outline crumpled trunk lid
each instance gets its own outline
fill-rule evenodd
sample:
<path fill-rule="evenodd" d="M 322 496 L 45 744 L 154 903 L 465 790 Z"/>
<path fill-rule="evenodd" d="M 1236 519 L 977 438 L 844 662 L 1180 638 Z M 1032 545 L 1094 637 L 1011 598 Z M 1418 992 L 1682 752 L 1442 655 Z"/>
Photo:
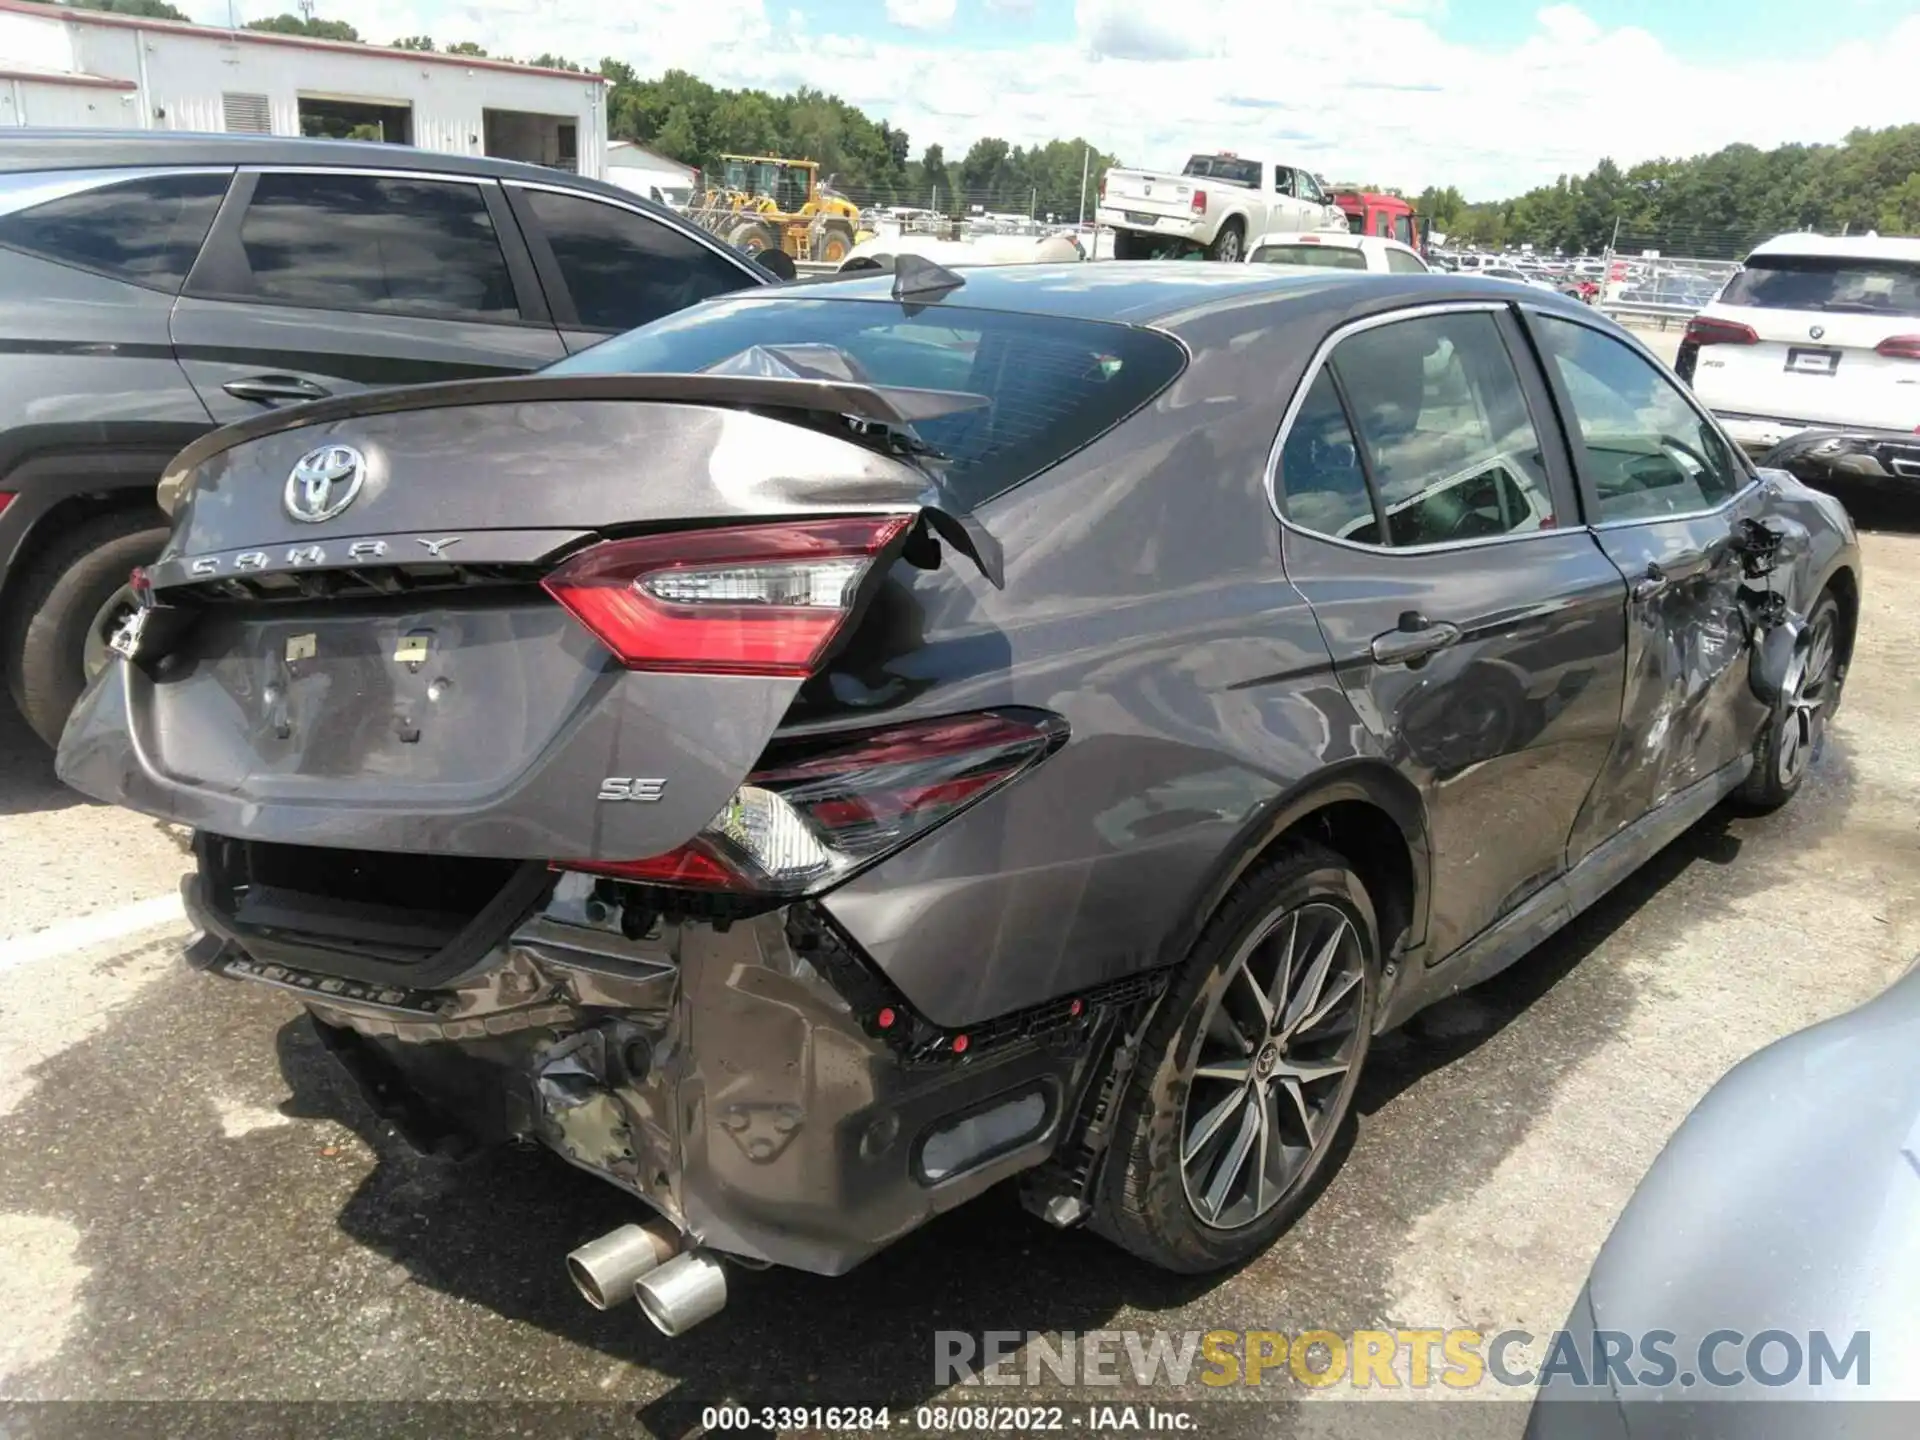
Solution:
<path fill-rule="evenodd" d="M 653 856 L 682 843 L 713 817 L 756 762 L 803 682 L 792 677 L 629 671 L 538 585 L 558 561 L 605 536 L 802 516 L 912 514 L 978 559 L 977 528 L 920 468 L 793 419 L 813 407 L 886 406 L 860 387 L 819 385 L 726 377 L 551 377 L 397 391 L 305 408 L 220 432 L 186 451 L 173 470 L 175 533 L 151 572 L 155 605 L 135 659 L 115 659 L 82 696 L 59 751 L 61 777 L 85 794 L 218 834 L 275 843 L 526 859 L 613 860 Z M 303 458 L 341 469 L 334 447 L 352 447 L 358 478 L 301 491 Z M 605 799 L 609 778 L 632 782 L 626 799 Z M 319 520 L 302 514 L 328 510 L 350 483 L 357 493 Z"/>

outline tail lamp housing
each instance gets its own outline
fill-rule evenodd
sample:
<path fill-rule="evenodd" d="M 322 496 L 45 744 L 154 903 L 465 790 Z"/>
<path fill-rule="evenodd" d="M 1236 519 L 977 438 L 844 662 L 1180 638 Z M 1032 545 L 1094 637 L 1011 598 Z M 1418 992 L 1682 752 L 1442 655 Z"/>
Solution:
<path fill-rule="evenodd" d="M 543 587 L 629 669 L 663 672 L 806 677 L 821 663 L 854 610 L 865 583 L 904 542 L 913 516 L 888 515 L 779 522 L 667 533 L 603 542 L 572 557 L 543 580 Z"/>
<path fill-rule="evenodd" d="M 1208 196 L 1205 190 L 1197 189 L 1192 193 L 1191 204 L 1191 213 L 1195 215 L 1204 215 L 1208 208 Z"/>
<path fill-rule="evenodd" d="M 695 837 L 665 854 L 628 861 L 556 863 L 563 868 L 661 886 L 789 898 L 818 892 L 902 847 L 1013 781 L 1066 740 L 1065 722 L 1046 712 L 1006 709 L 918 721 L 839 740 L 795 758 L 769 758 L 745 780 L 713 818 Z"/>
<path fill-rule="evenodd" d="M 1876 353 L 1882 357 L 1907 360 L 1920 360 L 1920 335 L 1901 335 L 1887 338 L 1876 345 Z"/>
<path fill-rule="evenodd" d="M 1732 344 L 1747 345 L 1759 343 L 1757 333 L 1749 326 L 1742 323 L 1697 315 L 1688 321 L 1682 340 L 1700 346 L 1719 344 Z"/>

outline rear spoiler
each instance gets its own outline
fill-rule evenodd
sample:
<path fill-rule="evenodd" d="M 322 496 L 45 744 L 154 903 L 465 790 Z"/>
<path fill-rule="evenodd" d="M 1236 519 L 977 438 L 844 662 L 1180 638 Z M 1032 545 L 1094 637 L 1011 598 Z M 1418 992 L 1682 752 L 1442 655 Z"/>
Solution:
<path fill-rule="evenodd" d="M 157 503 L 171 516 L 192 472 L 216 457 L 247 442 L 299 429 L 403 412 L 476 406 L 603 401 L 646 401 L 774 410 L 847 417 L 869 424 L 897 428 L 991 404 L 987 397 L 965 392 L 874 385 L 820 375 L 792 376 L 792 351 L 803 347 L 771 347 L 770 363 L 751 374 L 752 350 L 734 359 L 748 363 L 733 372 L 512 376 L 385 389 L 287 407 L 208 433 L 182 450 L 168 466 L 157 488 Z M 996 588 L 1004 588 L 1004 558 L 1000 545 L 929 467 L 901 464 L 901 473 L 923 481 L 919 495 L 909 497 L 904 486 L 887 495 L 849 496 L 850 506 L 919 504 L 935 532 L 968 556 Z"/>

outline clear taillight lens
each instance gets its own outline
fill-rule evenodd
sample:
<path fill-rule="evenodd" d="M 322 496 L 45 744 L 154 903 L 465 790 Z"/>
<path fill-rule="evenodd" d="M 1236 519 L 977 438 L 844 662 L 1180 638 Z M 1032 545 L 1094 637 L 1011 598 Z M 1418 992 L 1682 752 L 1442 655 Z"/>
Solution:
<path fill-rule="evenodd" d="M 561 864 L 565 867 L 659 885 L 794 896 L 820 890 L 907 843 L 1010 782 L 1065 739 L 1064 722 L 1040 712 L 997 711 L 916 722 L 850 739 L 791 762 L 769 764 L 754 772 L 695 838 L 667 854 L 630 861 Z"/>
<path fill-rule="evenodd" d="M 910 516 L 880 516 L 773 523 L 671 533 L 603 543 L 573 556 L 543 582 L 546 589 L 629 669 L 692 673 L 806 676 L 812 672 L 853 610 L 861 586 L 876 560 L 911 524 Z"/>

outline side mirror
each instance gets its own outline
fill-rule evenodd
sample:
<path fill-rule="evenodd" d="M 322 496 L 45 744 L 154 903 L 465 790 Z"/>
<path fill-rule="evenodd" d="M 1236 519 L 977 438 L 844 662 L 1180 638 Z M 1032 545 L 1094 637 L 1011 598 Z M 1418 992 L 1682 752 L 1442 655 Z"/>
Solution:
<path fill-rule="evenodd" d="M 790 281 L 797 277 L 797 268 L 794 261 L 784 250 L 769 249 L 759 252 L 754 258 L 761 268 L 771 273 L 780 281 Z"/>

